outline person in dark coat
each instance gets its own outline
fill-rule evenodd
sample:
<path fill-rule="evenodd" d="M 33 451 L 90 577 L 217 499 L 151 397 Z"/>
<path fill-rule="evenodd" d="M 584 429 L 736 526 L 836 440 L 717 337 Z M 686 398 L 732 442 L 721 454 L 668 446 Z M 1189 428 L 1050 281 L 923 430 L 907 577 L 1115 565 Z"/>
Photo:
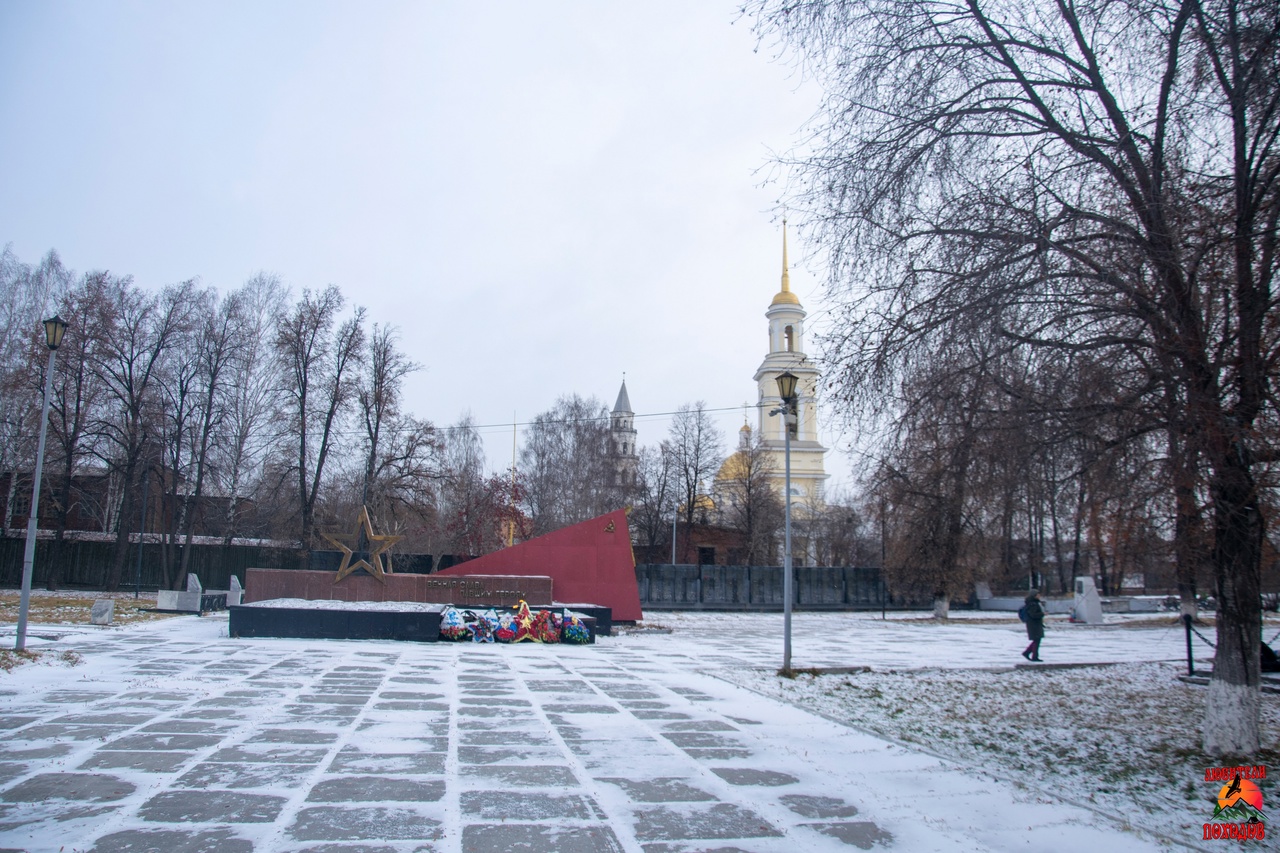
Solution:
<path fill-rule="evenodd" d="M 1044 626 L 1045 610 L 1038 591 L 1033 591 L 1025 598 L 1026 624 L 1027 635 L 1031 642 L 1024 651 L 1022 655 L 1029 660 L 1037 662 L 1041 660 L 1039 656 L 1039 647 L 1044 634 Z"/>

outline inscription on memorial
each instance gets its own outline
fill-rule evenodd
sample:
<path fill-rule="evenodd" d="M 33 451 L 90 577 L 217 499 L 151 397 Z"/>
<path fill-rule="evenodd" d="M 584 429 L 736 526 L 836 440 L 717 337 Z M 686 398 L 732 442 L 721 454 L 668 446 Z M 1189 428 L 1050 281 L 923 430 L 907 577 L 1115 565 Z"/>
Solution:
<path fill-rule="evenodd" d="M 524 599 L 531 607 L 551 605 L 552 601 L 552 578 L 544 576 L 479 575 L 430 576 L 387 573 L 382 580 L 363 575 L 348 575 L 341 584 L 333 584 L 333 573 L 303 570 L 264 569 L 252 568 L 247 571 L 245 601 L 252 602 L 281 598 L 293 598 L 317 600 L 378 601 L 406 601 L 447 604 L 469 607 L 508 607 Z"/>

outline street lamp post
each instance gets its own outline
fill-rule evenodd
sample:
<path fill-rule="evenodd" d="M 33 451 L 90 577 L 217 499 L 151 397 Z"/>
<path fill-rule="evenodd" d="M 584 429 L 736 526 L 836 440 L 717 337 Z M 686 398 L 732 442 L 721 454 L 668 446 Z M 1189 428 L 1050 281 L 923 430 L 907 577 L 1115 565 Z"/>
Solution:
<path fill-rule="evenodd" d="M 676 564 L 677 546 L 678 503 L 674 503 L 673 508 L 672 539 L 671 554 L 671 562 L 673 566 Z"/>
<path fill-rule="evenodd" d="M 776 377 L 782 403 L 780 407 L 770 412 L 771 416 L 781 414 L 783 419 L 785 472 L 784 479 L 784 590 L 784 647 L 782 672 L 791 673 L 791 620 L 793 593 L 793 577 L 791 531 L 791 469 L 790 450 L 791 418 L 796 415 L 796 387 L 799 378 L 787 371 Z"/>
<path fill-rule="evenodd" d="M 15 651 L 25 651 L 26 635 L 33 571 L 35 544 L 44 453 L 56 352 L 60 345 L 67 325 L 58 315 L 44 321 L 47 346 L 49 350 L 40 423 L 38 445 L 34 465 L 32 495 L 27 527 L 19 611 L 16 636 Z"/>

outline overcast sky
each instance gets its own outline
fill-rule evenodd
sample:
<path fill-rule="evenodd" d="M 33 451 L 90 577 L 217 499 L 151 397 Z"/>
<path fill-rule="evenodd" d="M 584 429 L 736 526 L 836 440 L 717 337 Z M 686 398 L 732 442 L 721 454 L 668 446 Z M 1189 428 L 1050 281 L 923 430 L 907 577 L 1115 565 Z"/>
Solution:
<path fill-rule="evenodd" d="M 469 410 L 486 429 L 491 467 L 509 465 L 512 420 L 526 421 L 565 394 L 595 395 L 611 407 L 625 371 L 642 445 L 660 441 L 677 406 L 702 399 L 711 408 L 732 408 L 757 399 L 752 377 L 767 349 L 765 310 L 780 284 L 780 194 L 769 156 L 794 146 L 818 94 L 762 49 L 732 0 L 617 2 L 150 2 L 47 2 L 0 0 L 0 241 L 30 264 L 54 247 L 75 270 L 110 269 L 152 289 L 192 277 L 227 291 L 261 270 L 277 274 L 296 292 L 335 283 L 375 321 L 400 326 L 404 348 L 424 367 L 408 384 L 408 409 L 445 426 Z M 821 309 L 816 271 L 794 264 L 791 283 L 815 321 Z M 729 445 L 744 420 L 740 408 L 719 415 Z M 833 453 L 826 466 L 836 481 L 849 481 L 847 458 Z M 822 435 L 831 448 L 845 442 L 828 427 Z M 793 263 L 804 253 L 792 235 Z"/>

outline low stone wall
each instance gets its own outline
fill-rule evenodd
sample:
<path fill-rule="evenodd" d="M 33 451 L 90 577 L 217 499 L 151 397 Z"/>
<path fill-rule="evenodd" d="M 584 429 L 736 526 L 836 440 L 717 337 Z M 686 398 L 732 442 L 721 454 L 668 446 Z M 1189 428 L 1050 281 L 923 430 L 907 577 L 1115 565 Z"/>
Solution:
<path fill-rule="evenodd" d="M 635 569 L 642 606 L 647 609 L 769 610 L 782 610 L 784 601 L 782 567 L 711 566 L 640 564 Z M 884 603 L 884 589 L 878 569 L 845 567 L 794 567 L 793 572 L 793 608 L 805 610 L 837 610 L 880 609 Z"/>

